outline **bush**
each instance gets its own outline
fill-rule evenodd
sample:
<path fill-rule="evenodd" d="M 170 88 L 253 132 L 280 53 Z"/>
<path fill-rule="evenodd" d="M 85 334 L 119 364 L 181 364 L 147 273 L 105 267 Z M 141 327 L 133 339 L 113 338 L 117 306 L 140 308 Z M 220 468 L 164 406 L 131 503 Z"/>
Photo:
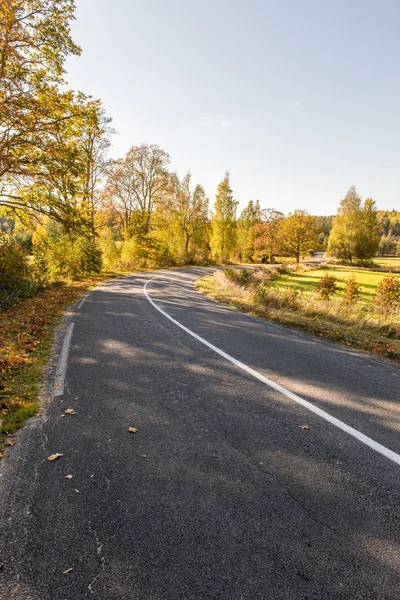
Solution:
<path fill-rule="evenodd" d="M 0 233 L 0 309 L 5 311 L 19 300 L 34 295 L 37 291 L 39 287 L 39 282 L 35 280 L 30 271 L 26 255 L 20 246 L 11 234 L 5 233 Z"/>
<path fill-rule="evenodd" d="M 99 243 L 102 254 L 102 258 L 103 262 L 105 268 L 111 270 L 117 269 L 120 267 L 121 257 L 121 249 L 122 243 L 114 240 L 111 236 L 107 236 L 102 238 Z"/>
<path fill-rule="evenodd" d="M 317 292 L 323 299 L 328 300 L 335 293 L 336 289 L 336 283 L 337 279 L 334 275 L 325 274 L 319 281 L 316 287 Z"/>
<path fill-rule="evenodd" d="M 224 268 L 224 273 L 228 279 L 237 284 L 243 287 L 247 287 L 251 280 L 253 274 L 252 270 L 246 269 L 236 269 L 232 267 Z"/>
<path fill-rule="evenodd" d="M 375 294 L 373 300 L 374 307 L 377 312 L 383 314 L 387 317 L 391 314 L 397 313 L 400 309 L 400 278 L 390 273 L 379 282 L 376 293 Z"/>
<path fill-rule="evenodd" d="M 64 235 L 58 237 L 54 235 L 49 235 L 35 240 L 34 251 L 34 260 L 39 264 L 45 265 L 47 271 L 51 280 L 56 281 L 60 279 L 76 279 L 82 276 L 88 276 L 100 272 L 102 265 L 102 261 L 101 250 L 94 239 L 86 236 L 79 236 L 74 238 Z"/>
<path fill-rule="evenodd" d="M 358 301 L 360 297 L 360 284 L 358 283 L 354 274 L 352 274 L 347 280 L 342 301 L 345 306 L 351 307 L 355 305 Z"/>

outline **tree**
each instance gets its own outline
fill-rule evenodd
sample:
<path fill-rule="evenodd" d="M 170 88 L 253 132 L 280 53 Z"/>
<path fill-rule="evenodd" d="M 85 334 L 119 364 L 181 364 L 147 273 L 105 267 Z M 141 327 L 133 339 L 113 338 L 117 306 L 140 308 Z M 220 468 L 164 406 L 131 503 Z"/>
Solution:
<path fill-rule="evenodd" d="M 282 213 L 274 209 L 266 209 L 262 211 L 262 222 L 256 225 L 253 230 L 254 240 L 254 252 L 253 256 L 254 260 L 261 260 L 263 263 L 267 258 L 271 264 L 274 262 L 274 258 L 280 251 L 282 243 L 281 221 L 284 216 Z"/>
<path fill-rule="evenodd" d="M 340 203 L 337 216 L 333 220 L 332 230 L 329 239 L 328 248 L 328 252 L 338 257 L 346 260 L 346 262 L 351 264 L 354 258 L 362 260 L 370 260 L 376 253 L 379 246 L 379 228 L 377 218 L 377 213 L 374 202 L 371 198 L 366 199 L 364 205 L 361 198 L 354 187 L 350 188 L 345 197 Z"/>
<path fill-rule="evenodd" d="M 303 210 L 297 210 L 281 221 L 282 249 L 287 256 L 295 257 L 297 263 L 299 263 L 300 259 L 316 248 L 319 242 L 315 217 L 313 217 Z"/>
<path fill-rule="evenodd" d="M 362 217 L 360 223 L 359 237 L 356 249 L 356 255 L 358 259 L 365 260 L 369 260 L 375 256 L 378 250 L 380 241 L 378 220 L 377 219 L 377 214 L 376 205 L 372 198 L 366 198 L 362 208 Z"/>
<path fill-rule="evenodd" d="M 104 133 L 101 123 L 102 110 L 100 102 L 88 99 L 82 94 L 69 92 L 60 96 L 57 106 L 53 106 L 54 113 L 62 115 L 47 133 L 42 135 L 35 151 L 39 167 L 35 173 L 27 172 L 8 176 L 3 184 L 1 204 L 16 212 L 34 216 L 44 215 L 62 224 L 66 233 L 80 230 L 93 231 L 93 220 L 90 208 L 90 200 L 88 184 L 88 177 L 94 167 L 93 157 L 88 156 L 86 131 L 97 130 L 98 142 Z"/>
<path fill-rule="evenodd" d="M 42 138 L 66 116 L 53 108 L 60 94 L 57 86 L 63 82 L 64 64 L 66 58 L 71 54 L 80 55 L 80 49 L 70 38 L 70 22 L 74 17 L 75 4 L 73 0 L 3 0 L 0 4 L 0 174 L 0 183 L 6 175 L 31 175 L 39 170 L 38 151 L 41 147 Z"/>
<path fill-rule="evenodd" d="M 131 148 L 123 159 L 114 161 L 109 174 L 105 191 L 105 197 L 116 209 L 126 230 L 132 229 L 131 233 L 139 228 L 144 236 L 149 233 L 151 226 L 151 218 L 158 203 L 162 203 L 165 194 L 168 190 L 170 182 L 167 169 L 171 157 L 157 145 L 142 144 Z"/>
<path fill-rule="evenodd" d="M 380 238 L 379 247 L 379 253 L 382 257 L 383 256 L 396 253 L 397 244 L 395 239 L 392 235 L 390 231 L 388 236 L 384 235 Z"/>
<path fill-rule="evenodd" d="M 230 177 L 228 171 L 218 187 L 214 208 L 214 213 L 212 217 L 212 227 L 211 248 L 214 258 L 219 261 L 225 262 L 230 259 L 236 246 L 236 213 L 238 202 L 234 200 L 230 186 Z"/>
<path fill-rule="evenodd" d="M 170 187 L 170 191 L 165 196 L 162 207 L 164 213 L 171 226 L 177 233 L 182 242 L 183 257 L 185 261 L 193 257 L 196 251 L 195 242 L 199 237 L 200 232 L 208 226 L 208 200 L 205 195 L 203 187 L 198 183 L 192 192 L 190 188 L 191 176 L 190 171 L 181 181 L 176 173 L 171 174 Z"/>
<path fill-rule="evenodd" d="M 337 216 L 333 218 L 333 223 L 328 245 L 328 252 L 340 258 L 344 258 L 346 262 L 351 264 L 353 259 L 357 253 L 357 247 L 359 240 L 359 227 L 362 217 L 362 200 L 353 185 L 349 190 L 344 198 L 341 200 L 338 211 Z"/>
<path fill-rule="evenodd" d="M 254 249 L 254 228 L 261 220 L 261 209 L 259 200 L 250 200 L 246 207 L 243 209 L 237 222 L 237 239 L 240 255 L 242 260 L 252 260 Z"/>

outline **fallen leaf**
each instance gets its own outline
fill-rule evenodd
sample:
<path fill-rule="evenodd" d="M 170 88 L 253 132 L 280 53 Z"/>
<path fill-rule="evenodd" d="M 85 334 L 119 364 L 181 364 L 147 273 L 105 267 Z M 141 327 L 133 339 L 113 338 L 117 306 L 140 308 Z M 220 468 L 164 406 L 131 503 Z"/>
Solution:
<path fill-rule="evenodd" d="M 79 400 L 79 397 L 74 397 L 75 402 L 76 401 Z"/>
<path fill-rule="evenodd" d="M 60 453 L 56 453 L 51 455 L 50 455 L 47 460 L 50 461 L 54 461 L 59 458 L 63 456 L 64 455 Z"/>
<path fill-rule="evenodd" d="M 74 415 L 78 413 L 73 409 L 69 408 L 64 411 L 65 416 L 66 415 Z"/>
<path fill-rule="evenodd" d="M 16 440 L 14 439 L 10 439 L 5 441 L 4 446 L 14 446 L 16 444 Z"/>
<path fill-rule="evenodd" d="M 79 493 L 79 490 L 75 489 L 73 490 L 77 493 Z"/>
<path fill-rule="evenodd" d="M 73 477 L 70 473 L 69 475 L 67 475 L 63 478 L 67 479 L 71 479 Z"/>
<path fill-rule="evenodd" d="M 67 574 L 71 572 L 72 570 L 73 572 L 73 568 L 70 568 L 66 569 L 63 573 L 63 574 Z"/>
<path fill-rule="evenodd" d="M 309 426 L 305 424 L 301 424 L 300 426 L 299 424 L 299 428 L 305 430 L 309 430 L 310 427 Z"/>
<path fill-rule="evenodd" d="M 129 427 L 129 432 L 134 433 L 138 432 L 137 431 L 137 429 L 133 427 Z"/>

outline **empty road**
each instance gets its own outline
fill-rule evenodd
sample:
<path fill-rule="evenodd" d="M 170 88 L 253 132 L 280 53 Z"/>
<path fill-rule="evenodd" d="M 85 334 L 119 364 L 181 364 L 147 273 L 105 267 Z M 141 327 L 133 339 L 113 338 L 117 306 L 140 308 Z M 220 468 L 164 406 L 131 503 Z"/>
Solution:
<path fill-rule="evenodd" d="M 57 344 L 57 356 L 47 372 L 42 415 L 30 420 L 1 464 L 0 600 L 195 600 L 400 599 L 400 368 L 394 364 L 243 314 L 205 298 L 194 290 L 194 281 L 209 269 L 183 269 L 138 274 L 108 282 L 91 291 L 67 318 Z M 64 455 L 51 463 L 46 458 L 54 452 Z M 69 407 L 77 413 L 61 417 Z"/>

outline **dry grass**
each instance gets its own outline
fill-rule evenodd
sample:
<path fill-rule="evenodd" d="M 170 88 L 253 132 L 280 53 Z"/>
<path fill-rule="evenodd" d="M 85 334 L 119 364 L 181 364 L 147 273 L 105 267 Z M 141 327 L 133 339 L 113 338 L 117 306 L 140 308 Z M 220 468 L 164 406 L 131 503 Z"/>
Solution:
<path fill-rule="evenodd" d="M 391 319 L 386 319 L 370 310 L 363 303 L 352 307 L 347 306 L 338 298 L 324 301 L 316 293 L 303 293 L 290 286 L 283 288 L 276 285 L 279 277 L 274 280 L 274 276 L 266 272 L 254 274 L 252 282 L 246 287 L 235 284 L 220 270 L 212 276 L 201 278 L 197 283 L 197 289 L 214 299 L 249 313 L 266 318 L 284 325 L 301 329 L 315 335 L 359 349 L 366 350 L 378 355 L 384 356 L 400 362 L 400 325 L 398 316 Z"/>

